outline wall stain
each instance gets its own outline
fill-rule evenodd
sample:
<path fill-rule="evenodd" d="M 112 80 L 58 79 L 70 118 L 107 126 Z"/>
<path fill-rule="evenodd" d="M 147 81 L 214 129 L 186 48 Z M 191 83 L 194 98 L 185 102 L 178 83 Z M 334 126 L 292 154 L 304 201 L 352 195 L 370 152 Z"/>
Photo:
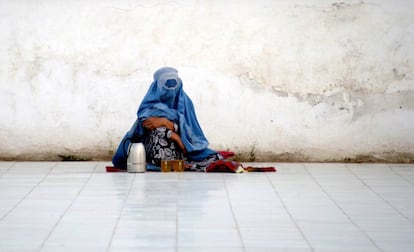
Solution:
<path fill-rule="evenodd" d="M 335 110 L 352 113 L 352 120 L 356 120 L 361 117 L 389 110 L 400 109 L 414 109 L 414 90 L 401 90 L 390 93 L 387 93 L 386 90 L 371 90 L 358 84 L 351 84 L 352 82 L 341 81 L 338 84 L 329 86 L 329 88 L 322 90 L 321 93 L 304 93 L 294 92 L 290 93 L 277 86 L 266 87 L 266 86 L 262 84 L 255 87 L 255 89 L 260 88 L 269 91 L 279 98 L 294 97 L 299 103 L 306 103 L 310 106 L 313 107 L 324 104 L 327 105 Z M 394 69 L 393 72 L 396 79 L 401 80 L 405 78 L 405 74 L 398 73 L 398 70 Z M 249 86 L 251 87 L 256 84 L 252 82 Z"/>
<path fill-rule="evenodd" d="M 61 161 L 89 161 L 93 158 L 89 157 L 84 157 L 76 155 L 68 154 L 60 154 L 57 156 L 61 158 Z"/>
<path fill-rule="evenodd" d="M 402 152 L 388 151 L 390 152 L 376 153 L 366 153 L 341 157 L 340 156 L 336 157 L 328 158 L 324 159 L 320 159 L 308 156 L 300 152 L 284 152 L 280 153 L 264 152 L 256 152 L 255 162 L 305 162 L 346 163 L 414 163 L 414 153 L 406 152 Z M 248 151 L 237 153 L 235 160 L 241 162 L 252 162 L 249 158 L 250 153 Z"/>
<path fill-rule="evenodd" d="M 353 10 L 356 8 L 360 8 L 365 5 L 374 5 L 376 4 L 368 3 L 362 1 L 358 3 L 353 3 L 343 2 L 344 1 L 340 2 L 333 3 L 326 9 L 322 11 L 325 12 L 334 12 L 338 13 L 342 11 Z"/>
<path fill-rule="evenodd" d="M 285 91 L 284 92 L 281 88 L 274 86 L 272 86 L 271 89 L 271 91 L 275 94 L 280 97 L 288 97 L 289 95 L 289 93 Z"/>
<path fill-rule="evenodd" d="M 401 80 L 405 79 L 406 75 L 407 74 L 402 73 L 398 73 L 400 72 L 395 68 L 393 68 L 393 75 L 395 80 Z"/>
<path fill-rule="evenodd" d="M 366 83 L 348 77 L 336 80 L 336 82 L 330 84 L 319 93 L 305 92 L 290 92 L 283 89 L 282 85 L 267 84 L 265 80 L 255 78 L 253 73 L 249 72 L 245 72 L 238 75 L 241 84 L 257 92 L 270 92 L 280 99 L 290 98 L 294 98 L 300 103 L 306 103 L 312 107 L 324 105 L 331 109 L 326 116 L 336 116 L 335 110 L 339 113 L 348 113 L 350 120 L 355 121 L 362 117 L 369 115 L 402 108 L 409 110 L 414 108 L 414 90 L 402 90 L 389 93 L 387 91 L 389 85 L 374 89 L 369 87 Z M 395 80 L 400 81 L 407 77 L 405 74 L 401 73 L 394 67 L 392 71 Z"/>
<path fill-rule="evenodd" d="M 353 155 L 349 155 L 344 157 L 340 156 L 322 159 L 309 156 L 299 152 L 283 152 L 279 153 L 271 152 L 263 152 L 254 150 L 254 157 L 252 160 L 252 149 L 249 150 L 237 152 L 234 161 L 245 162 L 315 162 L 330 163 L 334 162 L 345 163 L 414 163 L 414 153 L 406 152 L 389 151 L 380 153 L 365 153 Z M 114 151 L 106 149 L 108 150 L 90 151 L 85 151 L 79 152 L 73 151 L 62 153 L 45 152 L 43 153 L 25 153 L 17 155 L 9 155 L 3 152 L 0 156 L 0 160 L 5 161 L 111 161 Z"/>

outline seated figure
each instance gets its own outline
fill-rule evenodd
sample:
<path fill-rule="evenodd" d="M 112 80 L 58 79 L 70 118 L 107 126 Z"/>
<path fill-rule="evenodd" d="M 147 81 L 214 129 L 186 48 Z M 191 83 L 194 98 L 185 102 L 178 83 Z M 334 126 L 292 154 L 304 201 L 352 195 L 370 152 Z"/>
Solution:
<path fill-rule="evenodd" d="M 184 160 L 184 165 L 187 170 L 200 171 L 204 171 L 208 165 L 223 158 L 222 154 L 208 148 L 208 142 L 198 122 L 192 101 L 183 90 L 183 84 L 176 69 L 169 67 L 164 67 L 157 70 L 153 75 L 154 79 L 138 109 L 136 122 L 123 138 L 112 160 L 115 167 L 122 169 L 126 169 L 127 165 L 127 151 L 128 147 L 131 142 L 142 142 L 145 147 L 147 165 L 147 169 L 152 170 L 159 170 L 161 165 L 161 160 L 171 160 L 180 159 Z"/>

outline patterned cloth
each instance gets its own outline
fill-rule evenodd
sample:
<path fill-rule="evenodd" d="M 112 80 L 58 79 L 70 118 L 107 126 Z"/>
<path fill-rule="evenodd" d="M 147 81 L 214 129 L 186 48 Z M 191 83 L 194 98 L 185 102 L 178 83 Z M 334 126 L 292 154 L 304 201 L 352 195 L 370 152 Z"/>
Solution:
<path fill-rule="evenodd" d="M 167 129 L 164 127 L 159 127 L 152 131 L 148 134 L 146 134 L 147 137 L 143 139 L 144 147 L 145 145 L 147 163 L 160 167 L 162 160 L 166 160 L 183 159 L 185 162 L 185 166 L 188 167 L 187 170 L 194 171 L 200 171 L 204 172 L 207 166 L 213 162 L 218 160 L 222 160 L 224 158 L 219 154 L 213 154 L 204 159 L 200 161 L 195 161 L 187 159 L 183 154 L 182 150 L 179 147 L 175 142 L 167 137 Z"/>
<path fill-rule="evenodd" d="M 147 136 L 144 140 L 144 145 L 146 152 L 146 157 L 147 163 L 160 167 L 162 160 L 166 160 L 183 159 L 182 151 L 172 140 L 167 138 L 167 131 L 166 127 L 159 127 L 154 130 L 150 133 Z"/>
<path fill-rule="evenodd" d="M 210 164 L 219 160 L 221 160 L 224 158 L 219 154 L 213 154 L 203 160 L 199 161 L 191 161 L 184 159 L 185 160 L 185 164 L 189 165 L 189 170 L 192 171 L 200 171 L 205 172 L 207 166 Z"/>

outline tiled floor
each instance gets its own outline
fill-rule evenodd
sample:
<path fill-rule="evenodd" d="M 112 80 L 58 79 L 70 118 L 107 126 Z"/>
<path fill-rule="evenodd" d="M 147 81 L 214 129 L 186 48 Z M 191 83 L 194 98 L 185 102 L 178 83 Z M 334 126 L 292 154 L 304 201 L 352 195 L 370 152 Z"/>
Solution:
<path fill-rule="evenodd" d="M 277 251 L 414 251 L 414 165 L 392 164 L 309 164 L 279 163 L 271 164 L 279 168 L 277 173 L 248 173 L 242 174 L 206 173 L 147 173 L 143 174 L 105 173 L 105 166 L 108 162 L 0 162 L 0 251 L 161 251 L 191 252 L 196 251 L 230 252 Z M 256 164 L 265 166 L 270 164 Z"/>

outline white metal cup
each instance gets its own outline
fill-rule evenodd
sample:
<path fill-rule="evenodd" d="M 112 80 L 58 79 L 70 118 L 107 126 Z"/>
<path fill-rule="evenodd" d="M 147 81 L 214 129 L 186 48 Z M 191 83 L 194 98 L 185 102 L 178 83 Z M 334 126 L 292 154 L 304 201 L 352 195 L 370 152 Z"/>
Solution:
<path fill-rule="evenodd" d="M 127 171 L 133 173 L 142 173 L 146 171 L 146 157 L 144 145 L 141 143 L 132 143 L 129 145 L 129 149 L 127 161 Z"/>

